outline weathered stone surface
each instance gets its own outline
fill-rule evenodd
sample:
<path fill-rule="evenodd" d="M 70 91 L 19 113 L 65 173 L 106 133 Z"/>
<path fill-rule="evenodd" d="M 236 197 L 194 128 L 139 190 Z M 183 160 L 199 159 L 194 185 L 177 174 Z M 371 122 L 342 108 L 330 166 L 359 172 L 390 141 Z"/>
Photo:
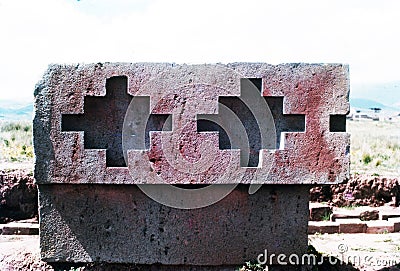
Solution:
<path fill-rule="evenodd" d="M 335 233 L 339 233 L 339 225 L 337 222 L 325 221 L 310 221 L 309 224 L 308 234 L 312 234 L 319 233 L 323 234 L 326 233 L 331 234 Z"/>
<path fill-rule="evenodd" d="M 34 123 L 34 138 L 36 162 L 35 175 L 37 183 L 105 183 L 109 184 L 172 183 L 265 183 L 288 184 L 311 183 L 337 183 L 347 178 L 349 170 L 349 135 L 342 132 L 344 117 L 349 110 L 348 97 L 348 67 L 338 64 L 321 65 L 299 64 L 270 65 L 259 63 L 236 63 L 224 65 L 194 65 L 154 64 L 101 63 L 88 65 L 52 65 L 35 89 L 36 109 Z M 283 116 L 305 116 L 305 131 L 285 133 L 279 134 L 288 127 L 281 127 L 283 117 L 275 117 L 279 147 L 267 143 L 261 146 L 259 166 L 248 168 L 240 165 L 240 152 L 236 150 L 219 150 L 217 133 L 197 133 L 195 117 L 199 114 L 218 114 L 218 97 L 233 97 L 241 95 L 242 78 L 260 78 L 262 95 L 267 97 L 283 97 Z M 150 113 L 160 116 L 172 114 L 172 132 L 153 132 L 150 137 L 153 143 L 150 149 L 133 149 L 127 152 L 129 171 L 124 162 L 121 145 L 123 118 L 132 97 L 150 97 Z M 193 178 L 182 164 L 189 164 L 191 171 L 196 164 L 204 163 L 209 167 Z M 161 151 L 158 142 L 163 139 L 169 147 Z M 287 121 L 287 125 L 292 125 L 294 121 Z M 175 151 L 177 155 L 167 156 Z M 224 179 L 219 177 L 223 171 Z M 275 104 L 270 101 L 271 108 Z M 175 147 L 179 144 L 179 152 Z"/>
<path fill-rule="evenodd" d="M 393 232 L 399 232 L 400 230 L 400 217 L 396 217 L 398 218 L 388 218 L 388 221 L 392 223 L 393 223 Z"/>
<path fill-rule="evenodd" d="M 339 225 L 339 233 L 365 233 L 367 228 L 366 222 L 364 222 L 359 219 L 336 219 L 336 221 Z"/>
<path fill-rule="evenodd" d="M 307 242 L 309 185 L 300 184 L 337 183 L 349 177 L 349 135 L 345 132 L 345 116 L 349 110 L 348 95 L 348 67 L 338 64 L 287 64 L 275 66 L 261 63 L 236 63 L 224 65 L 179 65 L 163 63 L 106 63 L 86 65 L 51 65 L 35 90 L 36 108 L 34 121 L 35 177 L 39 187 L 40 210 L 41 250 L 43 259 L 49 262 L 98 262 L 198 266 L 239 265 L 248 260 L 253 260 L 267 249 L 271 254 L 306 254 Z M 212 184 L 214 188 L 232 184 L 240 184 L 227 197 L 213 205 L 199 209 L 175 209 L 155 202 L 139 190 L 148 185 L 154 187 L 161 184 Z M 248 184 L 267 184 L 252 195 Z M 206 122 L 211 119 L 222 122 L 222 130 Z M 247 144 L 243 144 L 240 134 L 245 134 Z M 224 113 L 230 112 L 229 118 L 222 119 Z"/>
<path fill-rule="evenodd" d="M 367 211 L 369 210 L 362 212 L 360 214 L 360 220 L 364 221 L 377 220 L 379 219 L 379 212 L 380 211 L 376 210 Z"/>
<path fill-rule="evenodd" d="M 1 233 L 3 235 L 35 235 L 39 234 L 39 224 L 35 223 L 24 223 L 12 222 L 1 226 L 3 227 L 2 228 Z"/>
<path fill-rule="evenodd" d="M 41 254 L 43 259 L 50 262 L 63 261 L 85 262 L 98 261 L 145 264 L 159 263 L 169 265 L 240 265 L 249 260 L 253 260 L 267 248 L 269 253 L 302 254 L 307 252 L 308 192 L 310 187 L 306 185 L 268 186 L 264 185 L 256 194 L 248 195 L 248 185 L 240 185 L 229 195 L 220 202 L 205 208 L 188 210 L 176 209 L 164 206 L 148 198 L 134 185 L 51 185 L 39 185 L 40 208 Z"/>
<path fill-rule="evenodd" d="M 383 233 L 390 233 L 394 232 L 394 224 L 395 223 L 384 220 L 380 220 L 376 221 L 367 221 L 366 226 L 367 224 L 366 233 L 376 234 Z"/>
<path fill-rule="evenodd" d="M 344 213 L 333 213 L 331 216 L 331 221 L 335 222 L 338 219 L 359 219 L 359 215 L 357 213 L 356 215 L 351 213 L 352 212 L 348 212 L 348 214 Z"/>
<path fill-rule="evenodd" d="M 387 220 L 391 218 L 400 218 L 400 210 L 396 209 L 394 209 L 390 211 L 385 211 L 380 214 L 382 220 Z"/>

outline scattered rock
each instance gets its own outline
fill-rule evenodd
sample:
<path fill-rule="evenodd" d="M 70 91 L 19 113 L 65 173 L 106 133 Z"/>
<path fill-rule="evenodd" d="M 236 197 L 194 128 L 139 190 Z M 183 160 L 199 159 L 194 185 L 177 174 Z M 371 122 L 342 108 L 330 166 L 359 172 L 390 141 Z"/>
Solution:
<path fill-rule="evenodd" d="M 360 220 L 364 221 L 377 220 L 379 219 L 379 211 L 377 210 L 366 210 L 368 211 L 363 211 L 365 212 L 360 213 Z"/>

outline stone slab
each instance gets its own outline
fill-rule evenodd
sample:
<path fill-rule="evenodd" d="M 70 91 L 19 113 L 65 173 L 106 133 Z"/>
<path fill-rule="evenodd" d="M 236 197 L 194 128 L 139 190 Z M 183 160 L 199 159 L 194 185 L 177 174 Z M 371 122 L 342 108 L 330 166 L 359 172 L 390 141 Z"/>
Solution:
<path fill-rule="evenodd" d="M 364 222 L 359 219 L 336 219 L 336 221 L 339 225 L 339 233 L 365 233 L 367 227 L 366 222 Z"/>
<path fill-rule="evenodd" d="M 38 184 L 57 183 L 94 183 L 105 184 L 190 183 L 212 184 L 216 183 L 293 184 L 338 183 L 349 177 L 349 134 L 341 132 L 345 125 L 345 116 L 349 110 L 348 96 L 349 92 L 348 66 L 339 64 L 293 64 L 271 65 L 263 63 L 240 63 L 205 65 L 181 65 L 166 63 L 99 63 L 84 65 L 51 65 L 35 89 L 34 141 L 36 162 L 35 167 L 35 179 Z M 247 79 L 256 79 L 260 82 L 258 93 L 268 98 L 283 99 L 279 114 L 274 119 L 279 147 L 274 141 L 261 145 L 259 163 L 251 168 L 241 165 L 241 153 L 236 149 L 219 149 L 218 135 L 214 133 L 198 133 L 196 121 L 199 114 L 218 115 L 220 111 L 219 97 L 239 97 Z M 129 129 L 123 133 L 124 116 L 133 97 L 141 99 L 149 98 L 149 108 L 146 113 L 157 115 L 159 119 L 164 115 L 172 115 L 172 132 L 151 132 L 149 149 L 132 147 L 127 149 L 125 160 L 122 154 L 121 138 L 132 136 Z M 284 118 L 303 116 L 305 131 L 287 132 L 288 125 L 296 125 L 295 121 Z M 206 171 L 198 169 L 193 177 L 192 172 L 195 162 L 207 163 Z M 161 149 L 159 142 L 163 141 L 169 148 Z M 258 104 L 251 104 L 250 109 L 258 108 Z M 128 140 L 128 147 L 137 143 Z M 188 172 L 185 163 L 192 164 Z M 254 128 L 245 124 L 246 129 Z M 269 136 L 261 139 L 269 141 Z M 253 138 L 255 133 L 248 133 Z M 173 147 L 179 143 L 179 148 Z M 219 177 L 223 172 L 224 178 Z"/>
<path fill-rule="evenodd" d="M 366 229 L 366 233 L 376 234 L 383 233 L 393 233 L 394 231 L 394 224 L 395 223 L 384 220 L 376 220 L 372 221 L 367 221 L 366 223 L 367 227 Z"/>
<path fill-rule="evenodd" d="M 309 223 L 308 234 L 312 234 L 319 233 L 323 234 L 327 233 L 328 234 L 339 233 L 339 225 L 337 222 L 323 221 L 310 221 Z"/>
<path fill-rule="evenodd" d="M 393 232 L 399 232 L 400 230 L 400 217 L 396 217 L 394 218 L 388 218 L 388 221 L 391 223 L 393 223 Z"/>
<path fill-rule="evenodd" d="M 379 215 L 379 211 L 367 206 L 363 206 L 361 207 L 357 207 L 354 209 L 338 208 L 334 208 L 333 213 L 330 220 L 334 221 L 337 219 L 356 219 L 358 218 L 364 221 L 371 220 L 378 220 L 380 216 Z"/>
<path fill-rule="evenodd" d="M 360 213 L 360 217 L 359 218 L 363 221 L 365 221 L 378 220 L 380 216 L 379 215 L 379 211 L 377 210 L 373 210 L 369 211 L 365 211 Z"/>
<path fill-rule="evenodd" d="M 332 207 L 323 204 L 317 203 L 310 203 L 309 206 L 310 216 L 309 220 L 312 221 L 320 221 L 325 220 L 323 219 L 327 217 L 329 218 L 332 213 Z"/>
<path fill-rule="evenodd" d="M 263 186 L 256 194 L 248 195 L 248 185 L 240 185 L 229 195 L 221 201 L 205 208 L 188 210 L 170 208 L 155 202 L 146 196 L 134 185 L 43 185 L 39 186 L 40 208 L 40 221 L 41 257 L 48 262 L 104 262 L 123 263 L 181 265 L 239 265 L 249 260 L 253 260 L 267 248 L 269 253 L 302 254 L 307 252 L 308 206 L 309 187 L 305 185 L 274 185 Z"/>
<path fill-rule="evenodd" d="M 333 213 L 330 218 L 331 220 L 331 221 L 335 222 L 338 219 L 359 219 L 359 215 L 352 214 L 338 213 Z"/>
<path fill-rule="evenodd" d="M 2 236 L 3 235 L 35 235 L 39 234 L 39 224 L 27 223 L 22 223 L 12 222 L 10 223 L 1 225 L 0 227 Z"/>
<path fill-rule="evenodd" d="M 382 213 L 381 216 L 381 220 L 387 220 L 391 218 L 400 218 L 400 212 L 396 212 L 392 213 Z"/>

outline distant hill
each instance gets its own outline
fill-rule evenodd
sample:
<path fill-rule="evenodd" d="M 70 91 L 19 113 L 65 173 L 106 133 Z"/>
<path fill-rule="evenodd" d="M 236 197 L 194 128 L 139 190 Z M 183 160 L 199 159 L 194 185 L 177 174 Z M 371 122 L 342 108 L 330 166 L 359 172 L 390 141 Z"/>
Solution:
<path fill-rule="evenodd" d="M 7 120 L 11 121 L 22 120 L 32 120 L 33 116 L 33 109 L 34 107 L 32 102 L 29 103 L 25 105 L 20 105 L 16 106 L 16 105 L 12 103 L 8 103 L 6 106 L 4 103 L 0 106 L 0 120 Z"/>
<path fill-rule="evenodd" d="M 364 99 L 374 101 L 389 107 L 392 107 L 398 110 L 400 107 L 400 81 L 393 82 L 384 83 L 376 84 L 355 84 L 351 86 L 350 93 L 350 100 L 360 99 Z"/>
<path fill-rule="evenodd" d="M 376 108 L 380 108 L 384 110 L 396 111 L 400 111 L 400 108 L 395 106 L 388 106 L 376 101 L 368 99 L 358 98 L 350 98 L 350 103 L 351 107 L 356 108 L 365 109 Z"/>

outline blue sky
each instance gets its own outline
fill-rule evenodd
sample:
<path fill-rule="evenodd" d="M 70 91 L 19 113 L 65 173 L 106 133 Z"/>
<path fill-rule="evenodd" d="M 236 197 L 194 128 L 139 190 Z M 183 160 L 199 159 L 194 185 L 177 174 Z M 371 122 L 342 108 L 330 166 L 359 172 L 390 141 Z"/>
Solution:
<path fill-rule="evenodd" d="M 0 80 L 0 99 L 31 99 L 35 83 L 39 80 L 49 63 L 85 63 L 105 61 L 140 62 L 212 63 L 219 62 L 224 63 L 238 61 L 265 62 L 273 64 L 292 62 L 337 62 L 350 64 L 351 85 L 356 86 L 368 83 L 380 83 L 400 81 L 400 15 L 400 1 L 337 0 L 271 1 L 227 1 L 209 0 L 195 1 L 171 0 L 167 1 L 121 0 L 108 1 L 102 0 L 56 0 L 14 1 L 0 0 Z M 360 93 L 362 88 L 353 88 Z"/>

